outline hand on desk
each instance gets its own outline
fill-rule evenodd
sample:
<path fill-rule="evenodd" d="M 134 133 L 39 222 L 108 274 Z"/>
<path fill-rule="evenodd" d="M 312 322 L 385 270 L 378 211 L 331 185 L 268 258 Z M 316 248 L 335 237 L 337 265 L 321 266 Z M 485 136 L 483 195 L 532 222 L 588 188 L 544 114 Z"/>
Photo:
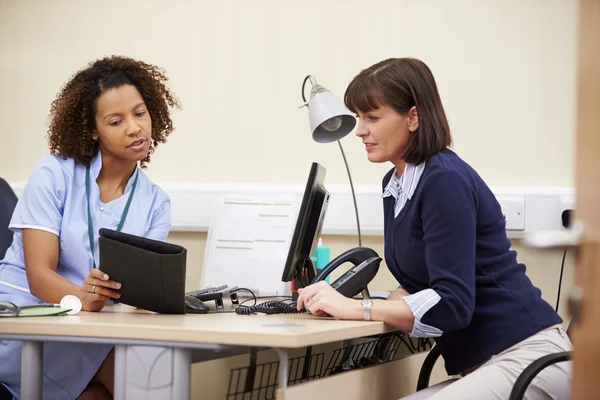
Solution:
<path fill-rule="evenodd" d="M 359 301 L 345 297 L 326 283 L 327 282 L 321 281 L 317 283 L 298 290 L 299 296 L 297 302 L 297 307 L 299 311 L 303 306 L 312 314 L 318 316 L 323 316 L 330 315 L 336 318 L 343 319 L 352 319 L 354 314 L 356 314 L 356 308 L 361 306 Z"/>
<path fill-rule="evenodd" d="M 119 289 L 122 285 L 117 282 L 109 280 L 109 276 L 100 270 L 94 268 L 80 287 L 80 291 L 78 295 L 82 302 L 82 311 L 101 311 L 111 298 L 119 299 L 120 295 L 115 289 Z"/>

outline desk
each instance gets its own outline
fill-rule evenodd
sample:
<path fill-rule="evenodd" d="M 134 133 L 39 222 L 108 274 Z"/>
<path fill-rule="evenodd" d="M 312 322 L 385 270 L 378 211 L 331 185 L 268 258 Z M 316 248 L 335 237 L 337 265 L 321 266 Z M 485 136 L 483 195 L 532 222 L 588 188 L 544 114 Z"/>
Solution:
<path fill-rule="evenodd" d="M 280 359 L 278 381 L 279 387 L 286 387 L 288 380 L 288 349 L 300 348 L 390 332 L 392 328 L 380 322 L 352 321 L 342 321 L 331 318 L 319 318 L 306 314 L 288 314 L 243 316 L 232 313 L 220 313 L 197 315 L 160 315 L 122 305 L 112 305 L 97 313 L 82 312 L 74 316 L 13 318 L 3 318 L 0 327 L 0 339 L 22 341 L 22 397 L 28 399 L 41 400 L 43 342 L 54 341 L 115 344 L 115 400 L 130 399 L 188 399 L 190 395 L 190 374 L 193 351 L 205 353 L 208 358 L 214 353 L 225 352 L 239 346 L 246 346 L 276 349 Z"/>

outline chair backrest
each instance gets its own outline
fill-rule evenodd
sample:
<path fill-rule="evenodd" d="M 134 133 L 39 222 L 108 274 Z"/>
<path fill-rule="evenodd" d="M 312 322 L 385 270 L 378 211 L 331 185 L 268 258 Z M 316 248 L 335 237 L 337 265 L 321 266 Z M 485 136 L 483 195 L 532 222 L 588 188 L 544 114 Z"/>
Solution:
<path fill-rule="evenodd" d="M 14 210 L 18 200 L 17 196 L 9 184 L 4 179 L 0 178 L 0 260 L 4 258 L 6 251 L 11 245 L 13 237 L 13 232 L 8 227 Z"/>
<path fill-rule="evenodd" d="M 0 384 L 0 400 L 12 400 L 13 398 L 12 394 L 1 382 Z"/>

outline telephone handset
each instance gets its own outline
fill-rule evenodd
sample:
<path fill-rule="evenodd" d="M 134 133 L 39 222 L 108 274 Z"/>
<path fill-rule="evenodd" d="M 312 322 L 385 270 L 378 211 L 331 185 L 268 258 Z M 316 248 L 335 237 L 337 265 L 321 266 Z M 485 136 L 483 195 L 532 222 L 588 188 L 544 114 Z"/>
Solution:
<path fill-rule="evenodd" d="M 375 251 L 370 248 L 364 247 L 357 247 L 346 251 L 334 259 L 328 264 L 312 279 L 311 284 L 323 280 L 344 263 L 349 262 L 355 265 L 332 283 L 331 286 L 346 297 L 352 297 L 364 291 L 368 291 L 367 286 L 377 273 L 382 260 Z"/>

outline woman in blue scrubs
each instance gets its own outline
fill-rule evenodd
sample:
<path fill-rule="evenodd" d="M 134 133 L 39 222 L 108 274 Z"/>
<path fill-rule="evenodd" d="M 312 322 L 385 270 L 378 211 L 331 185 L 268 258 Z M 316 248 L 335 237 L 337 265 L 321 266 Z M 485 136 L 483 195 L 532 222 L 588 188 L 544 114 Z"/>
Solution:
<path fill-rule="evenodd" d="M 14 232 L 13 242 L 0 264 L 0 299 L 23 305 L 57 303 L 66 295 L 75 295 L 81 300 L 84 311 L 101 311 L 110 299 L 118 299 L 120 284 L 96 269 L 99 263 L 98 232 L 103 227 L 158 240 L 165 240 L 170 230 L 170 200 L 163 190 L 149 180 L 144 171 L 156 146 L 165 140 L 174 129 L 168 109 L 179 106 L 178 101 L 166 86 L 167 79 L 158 67 L 124 57 L 111 57 L 95 61 L 74 75 L 65 85 L 52 104 L 49 137 L 50 152 L 37 163 L 19 200 L 9 226 Z M 114 364 L 112 346 L 68 343 L 47 343 L 44 348 L 43 371 L 43 399 L 112 399 Z M 18 400 L 20 393 L 21 345 L 16 341 L 0 341 L 0 380 Z"/>
<path fill-rule="evenodd" d="M 527 277 L 525 266 L 518 262 L 507 235 L 501 207 L 492 192 L 476 171 L 450 149 L 451 137 L 448 123 L 433 74 L 423 62 L 409 58 L 384 60 L 362 71 L 352 80 L 345 94 L 345 104 L 360 117 L 356 135 L 363 141 L 369 162 L 391 162 L 394 166 L 384 177 L 382 184 L 385 254 L 386 264 L 400 285 L 386 300 L 355 300 L 344 297 L 322 281 L 302 290 L 297 303 L 317 315 L 329 314 L 342 319 L 361 319 L 383 321 L 415 336 L 434 338 L 443 357 L 448 374 L 460 379 L 452 379 L 409 396 L 411 400 L 421 399 L 506 400 L 519 374 L 534 361 L 547 354 L 571 350 L 571 343 L 561 325 L 562 320 Z M 567 399 L 569 394 L 570 361 L 546 368 L 531 384 L 526 394 L 527 399 Z"/>

